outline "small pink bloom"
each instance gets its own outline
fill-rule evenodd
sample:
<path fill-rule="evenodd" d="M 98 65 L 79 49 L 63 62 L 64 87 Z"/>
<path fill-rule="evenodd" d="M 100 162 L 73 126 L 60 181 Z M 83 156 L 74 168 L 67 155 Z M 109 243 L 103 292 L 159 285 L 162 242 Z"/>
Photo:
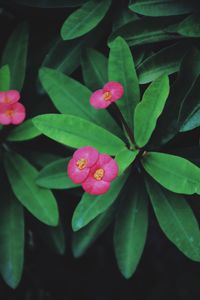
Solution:
<path fill-rule="evenodd" d="M 83 189 L 90 194 L 97 195 L 99 195 L 107 192 L 110 186 L 110 182 L 114 180 L 118 174 L 118 166 L 115 160 L 110 157 L 109 155 L 105 154 L 100 154 L 99 157 L 98 161 L 96 163 L 91 169 L 88 176 L 82 184 Z"/>
<path fill-rule="evenodd" d="M 99 155 L 98 151 L 95 148 L 88 146 L 81 148 L 74 152 L 74 154 L 71 160 L 69 161 L 68 166 L 68 174 L 70 178 L 73 182 L 78 184 L 83 182 L 87 177 L 89 175 L 90 169 L 93 165 L 94 166 L 98 159 Z"/>
<path fill-rule="evenodd" d="M 12 104 L 18 102 L 20 98 L 20 93 L 16 90 L 8 90 L 10 91 L 0 92 L 0 104 Z"/>
<path fill-rule="evenodd" d="M 8 104 L 0 104 L 0 124 L 5 125 L 7 125 L 12 124 L 17 125 L 23 122 L 25 118 L 26 114 L 25 108 L 23 104 L 16 102 L 18 103 Z"/>
<path fill-rule="evenodd" d="M 96 108 L 99 109 L 107 108 L 111 103 L 116 101 L 122 97 L 124 92 L 123 86 L 120 83 L 116 82 L 109 82 L 104 85 L 103 89 L 96 90 L 91 96 L 90 99 L 90 104 Z"/>

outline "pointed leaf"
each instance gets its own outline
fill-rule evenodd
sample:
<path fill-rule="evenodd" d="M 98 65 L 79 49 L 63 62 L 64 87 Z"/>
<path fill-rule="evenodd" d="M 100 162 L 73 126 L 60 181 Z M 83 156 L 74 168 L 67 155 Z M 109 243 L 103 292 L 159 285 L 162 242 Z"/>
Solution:
<path fill-rule="evenodd" d="M 193 194 L 195 193 L 200 194 L 200 168 L 193 164 L 189 161 L 181 157 L 176 156 L 168 154 L 152 152 L 149 152 L 143 159 L 142 163 L 146 171 L 158 182 L 167 189 L 171 191 L 176 193 L 187 194 Z"/>
<path fill-rule="evenodd" d="M 90 122 L 80 118 L 70 115 L 46 114 L 34 118 L 33 121 L 35 126 L 44 134 L 50 138 L 55 140 L 65 145 L 76 148 L 82 147 L 90 145 L 96 148 L 101 152 L 105 152 L 111 155 L 115 155 L 117 151 L 118 151 L 124 147 L 123 141 L 108 131 Z"/>
<path fill-rule="evenodd" d="M 15 89 L 20 91 L 22 89 L 25 77 L 26 65 L 27 56 L 28 40 L 28 29 L 26 24 L 22 22 L 15 30 L 9 39 L 4 50 L 1 62 L 2 65 L 8 64 L 10 69 L 11 79 L 10 85 L 10 89 Z"/>
<path fill-rule="evenodd" d="M 0 68 L 0 91 L 6 91 L 10 89 L 10 70 L 8 65 L 5 65 Z"/>
<path fill-rule="evenodd" d="M 139 151 L 137 150 L 131 151 L 126 148 L 125 148 L 116 155 L 115 159 L 118 165 L 119 171 L 118 175 L 121 175 L 130 165 L 135 159 Z"/>
<path fill-rule="evenodd" d="M 95 90 L 102 88 L 104 84 L 108 82 L 108 77 L 107 73 L 108 65 L 107 58 L 102 54 L 94 49 L 88 48 L 83 53 L 81 61 L 83 77 L 85 83 L 88 88 L 94 91 Z"/>
<path fill-rule="evenodd" d="M 188 37 L 200 37 L 200 15 L 198 12 L 197 14 L 191 15 L 189 16 L 180 23 L 178 27 L 177 32 L 182 35 Z"/>
<path fill-rule="evenodd" d="M 157 79 L 152 83 L 149 86 L 145 91 L 143 95 L 142 100 L 137 106 L 135 110 L 134 119 L 134 134 L 135 140 L 137 145 L 141 148 L 148 142 L 156 126 L 157 120 L 160 115 L 161 114 L 168 96 L 169 94 L 169 80 L 167 76 L 163 75 Z"/>
<path fill-rule="evenodd" d="M 14 193 L 18 200 L 38 219 L 42 222 L 48 225 L 56 226 L 58 223 L 58 210 L 56 201 L 52 193 L 45 189 L 38 187 L 35 182 L 36 178 L 38 174 L 37 170 L 31 165 L 21 156 L 15 153 L 5 153 L 5 167 L 8 178 Z"/>
<path fill-rule="evenodd" d="M 137 187 L 131 185 L 128 195 L 124 196 L 123 202 L 121 204 L 116 220 L 114 234 L 114 245 L 115 253 L 119 269 L 124 277 L 128 279 L 132 276 L 136 269 L 142 254 L 146 240 L 148 223 L 148 212 L 147 208 L 148 200 L 148 196 L 144 184 L 141 180 L 137 182 Z"/>
<path fill-rule="evenodd" d="M 67 189 L 77 187 L 77 185 L 72 182 L 68 176 L 67 171 L 67 165 L 70 158 L 66 158 L 68 159 L 60 159 L 53 162 L 44 167 L 40 172 L 36 180 L 36 183 L 40 186 L 45 188 L 54 189 Z"/>
<path fill-rule="evenodd" d="M 24 220 L 23 209 L 21 205 L 17 200 L 12 193 L 7 191 L 2 194 L 2 198 L 0 202 L 0 272 L 3 278 L 8 285 L 12 288 L 16 288 L 18 285 L 21 279 L 23 269 L 24 255 Z"/>
<path fill-rule="evenodd" d="M 140 95 L 139 84 L 131 52 L 125 40 L 118 36 L 110 45 L 109 64 L 109 81 L 115 81 L 119 82 L 123 85 L 124 89 L 124 96 L 119 100 L 116 103 L 120 109 L 125 119 L 132 129 L 132 115 L 137 104 L 140 99 Z"/>
<path fill-rule="evenodd" d="M 33 124 L 31 118 L 20 125 L 14 128 L 9 134 L 7 138 L 8 141 L 23 141 L 32 139 L 39 136 L 41 134 L 38 130 Z"/>
<path fill-rule="evenodd" d="M 66 20 L 63 25 L 61 29 L 61 35 L 63 39 L 64 40 L 68 40 L 76 38 L 85 34 L 91 30 L 98 25 L 98 24 L 103 18 L 106 14 L 110 6 L 111 2 L 111 0 L 100 0 L 102 1 L 95 0 L 91 0 L 87 2 L 83 5 L 83 6 L 72 13 Z"/>
<path fill-rule="evenodd" d="M 194 215 L 192 210 L 183 197 L 170 192 L 160 186 L 154 181 L 149 178 L 146 182 L 149 194 L 154 211 L 160 226 L 163 231 L 170 241 L 175 244 L 178 249 L 191 259 L 195 261 L 200 261 L 200 233 L 198 223 Z"/>
<path fill-rule="evenodd" d="M 72 219 L 72 227 L 74 231 L 76 231 L 87 225 L 88 223 L 94 219 L 100 214 L 107 210 L 116 199 L 125 183 L 128 174 L 124 174 L 113 181 L 110 188 L 108 192 L 102 195 L 94 196 L 96 195 L 91 195 L 85 192 L 81 200 L 75 210 Z"/>

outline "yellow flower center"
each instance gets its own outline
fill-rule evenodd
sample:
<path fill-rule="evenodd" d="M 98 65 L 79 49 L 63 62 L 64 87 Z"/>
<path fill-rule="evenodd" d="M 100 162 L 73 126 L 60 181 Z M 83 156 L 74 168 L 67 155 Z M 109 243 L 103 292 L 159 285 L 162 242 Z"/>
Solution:
<path fill-rule="evenodd" d="M 85 168 L 87 164 L 87 160 L 82 158 L 83 159 L 79 159 L 76 163 L 76 166 L 81 170 Z"/>
<path fill-rule="evenodd" d="M 12 117 L 14 113 L 14 112 L 11 108 L 9 111 L 8 109 L 5 113 L 8 117 Z"/>
<path fill-rule="evenodd" d="M 98 169 L 97 169 L 94 174 L 93 176 L 96 180 L 100 181 L 103 177 L 105 172 L 102 168 Z"/>
<path fill-rule="evenodd" d="M 112 97 L 112 93 L 109 91 L 107 91 L 103 93 L 103 97 L 105 101 L 109 101 Z"/>

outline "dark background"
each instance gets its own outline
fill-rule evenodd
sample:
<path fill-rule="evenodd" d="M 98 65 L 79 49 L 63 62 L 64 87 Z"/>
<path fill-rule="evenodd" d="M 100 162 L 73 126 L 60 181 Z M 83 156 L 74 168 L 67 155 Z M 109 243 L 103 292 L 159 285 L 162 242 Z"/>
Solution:
<path fill-rule="evenodd" d="M 63 191 L 56 193 L 60 208 L 62 221 L 66 234 L 66 254 L 62 256 L 55 253 L 46 245 L 45 241 L 41 236 L 39 222 L 26 212 L 26 242 L 24 271 L 21 283 L 16 290 L 9 289 L 0 278 L 0 299 L 50 300 L 69 300 L 73 299 L 90 300 L 130 300 L 162 300 L 183 300 L 190 299 L 195 300 L 200 298 L 200 264 L 191 261 L 178 251 L 164 235 L 155 220 L 153 213 L 150 208 L 150 221 L 147 241 L 143 255 L 136 272 L 130 280 L 125 280 L 117 269 L 112 242 L 112 224 L 108 229 L 88 251 L 81 259 L 74 259 L 71 250 L 71 227 L 70 222 L 73 211 L 79 198 L 72 192 Z M 74 9 L 48 9 L 30 8 L 12 4 L 8 1 L 0 1 L 0 6 L 3 10 L 0 16 L 0 48 L 2 52 L 8 37 L 19 22 L 26 21 L 30 27 L 30 39 L 27 75 L 22 97 L 31 97 L 30 102 L 33 106 L 37 104 L 36 98 L 46 101 L 46 96 L 39 96 L 36 92 L 36 81 L 38 69 L 54 38 L 59 35 L 60 28 L 67 15 L 71 13 Z M 48 146 L 54 151 L 67 156 L 63 149 L 46 139 L 38 139 L 33 142 L 28 142 L 24 145 L 27 149 L 44 150 Z M 191 146 L 197 141 L 198 135 L 196 130 L 193 135 L 179 136 L 169 146 Z M 107 26 L 96 47 L 105 53 L 107 52 L 106 41 L 111 29 L 111 21 Z M 194 198 L 194 208 L 199 220 L 199 205 Z M 79 68 L 72 76 L 81 80 L 81 72 Z"/>

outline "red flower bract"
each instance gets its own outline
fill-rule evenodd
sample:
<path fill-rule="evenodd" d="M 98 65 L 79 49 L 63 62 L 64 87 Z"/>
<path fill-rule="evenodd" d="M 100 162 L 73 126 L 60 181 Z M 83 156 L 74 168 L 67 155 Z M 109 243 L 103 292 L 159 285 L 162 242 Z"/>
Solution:
<path fill-rule="evenodd" d="M 25 108 L 22 104 L 17 102 L 18 103 L 8 104 L 0 104 L 0 124 L 5 125 L 14 124 L 12 125 L 17 125 L 23 122 L 25 118 L 26 115 Z"/>
<path fill-rule="evenodd" d="M 112 103 L 120 99 L 123 95 L 124 91 L 123 87 L 120 83 L 116 82 L 112 81 L 114 82 L 110 82 L 106 83 L 102 89 L 97 90 L 93 93 L 92 94 L 90 98 L 90 104 L 97 109 L 102 109 L 106 108 Z"/>

